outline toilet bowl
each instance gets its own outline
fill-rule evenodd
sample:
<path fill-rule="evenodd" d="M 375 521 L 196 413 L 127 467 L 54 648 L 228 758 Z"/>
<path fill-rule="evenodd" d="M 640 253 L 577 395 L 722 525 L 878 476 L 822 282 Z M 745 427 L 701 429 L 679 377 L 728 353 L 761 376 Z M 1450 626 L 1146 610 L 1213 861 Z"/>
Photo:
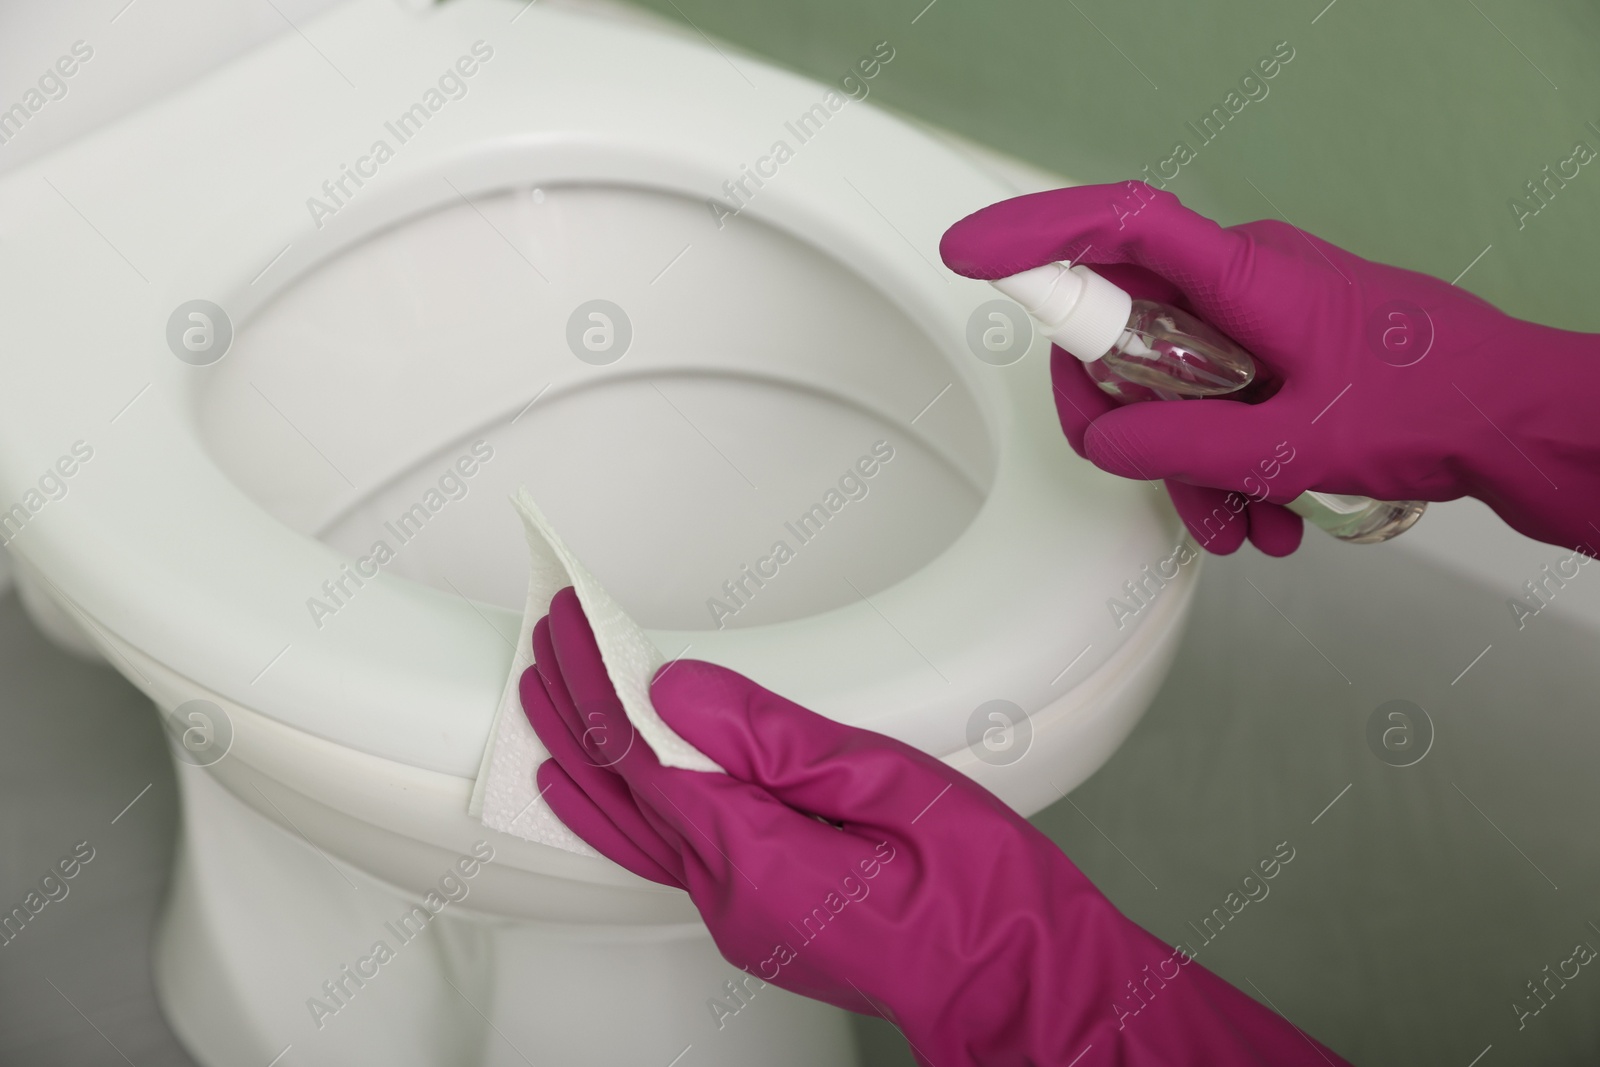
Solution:
<path fill-rule="evenodd" d="M 715 660 L 834 718 L 891 734 L 949 761 L 1028 814 L 1062 797 L 1108 759 L 1160 685 L 1182 628 L 1198 569 L 1159 490 L 1103 476 L 1071 453 L 1055 421 L 1044 344 L 988 290 L 941 267 L 936 242 L 950 221 L 1017 191 L 962 148 L 856 98 L 893 72 L 897 42 L 864 42 L 850 80 L 820 84 L 675 32 L 510 0 L 460 0 L 419 14 L 387 0 L 357 0 L 139 113 L 0 180 L 10 311 L 0 323 L 9 388 L 0 403 L 0 526 L 29 609 L 52 636 L 109 661 L 153 699 L 170 731 L 183 800 L 183 841 L 154 956 L 163 1010 L 201 1063 L 356 1063 L 852 1063 L 844 1015 L 770 987 L 742 996 L 687 899 L 608 863 L 484 828 L 467 807 L 517 633 L 526 555 L 507 494 L 526 483 L 574 550 L 668 654 Z"/>

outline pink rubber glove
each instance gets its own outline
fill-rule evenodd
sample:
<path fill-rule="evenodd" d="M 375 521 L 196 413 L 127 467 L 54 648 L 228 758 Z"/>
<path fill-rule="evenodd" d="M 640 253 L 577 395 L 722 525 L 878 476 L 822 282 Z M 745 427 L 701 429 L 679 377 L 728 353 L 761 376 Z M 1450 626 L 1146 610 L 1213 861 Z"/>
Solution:
<path fill-rule="evenodd" d="M 1073 358 L 1057 349 L 1051 358 L 1057 408 L 1067 436 L 1079 453 L 1109 472 L 1132 478 L 1164 478 L 1187 527 L 1212 551 L 1232 552 L 1246 536 L 1266 552 L 1283 555 L 1298 545 L 1300 519 L 1277 507 L 1309 489 L 1389 500 L 1479 498 L 1526 536 L 1593 554 L 1600 543 L 1600 422 L 1590 413 L 1600 396 L 1600 338 L 1513 319 L 1467 291 L 1427 275 L 1368 261 L 1274 219 L 1223 228 L 1142 182 L 1070 188 L 1020 197 L 980 210 L 949 229 L 940 249 L 947 266 L 965 276 L 993 280 L 1058 259 L 1084 262 L 1136 296 L 1173 303 L 1216 325 L 1255 354 L 1279 391 L 1256 406 L 1220 399 L 1120 406 L 1092 385 Z M 1254 498 L 1239 515 L 1220 489 Z"/>
<path fill-rule="evenodd" d="M 920 1063 L 939 1067 L 1251 1065 L 1326 1067 L 1344 1062 L 1274 1014 L 1123 917 L 1051 841 L 982 787 L 933 758 L 887 737 L 834 723 L 713 664 L 682 660 L 664 667 L 652 684 L 651 700 L 668 725 L 728 770 L 727 776 L 662 767 L 625 718 L 575 594 L 567 588 L 534 631 L 535 665 L 521 679 L 525 713 L 553 755 L 538 770 L 539 786 L 556 815 L 598 850 L 643 877 L 687 888 L 724 957 L 758 979 L 850 1010 L 887 1018 L 903 1031 Z"/>

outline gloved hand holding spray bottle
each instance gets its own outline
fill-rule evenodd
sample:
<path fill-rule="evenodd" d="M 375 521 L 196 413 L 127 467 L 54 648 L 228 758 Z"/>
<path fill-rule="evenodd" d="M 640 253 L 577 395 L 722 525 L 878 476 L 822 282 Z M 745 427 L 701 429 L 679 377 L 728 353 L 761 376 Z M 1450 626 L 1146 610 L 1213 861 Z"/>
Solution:
<path fill-rule="evenodd" d="M 1257 383 L 1255 360 L 1242 347 L 1221 332 L 1181 310 L 1159 302 L 1137 299 L 1086 267 L 1055 262 L 991 282 L 997 289 L 1018 303 L 1040 324 L 1046 337 L 1082 362 L 1090 378 L 1106 393 L 1125 403 L 1237 395 L 1248 401 L 1248 388 Z M 1370 544 L 1387 540 L 1412 527 L 1427 506 L 1421 501 L 1380 502 L 1367 497 L 1306 491 L 1286 507 L 1342 541 Z"/>
<path fill-rule="evenodd" d="M 1595 556 L 1600 539 L 1600 440 L 1590 411 L 1600 382 L 1600 338 L 1514 318 L 1450 281 L 1364 258 L 1277 219 L 1225 226 L 1188 209 L 1170 193 L 1136 181 L 1038 192 L 988 206 L 952 226 L 940 243 L 943 261 L 958 274 L 995 283 L 1039 316 L 1059 343 L 1051 358 L 1053 397 L 1065 436 L 1078 453 L 1109 473 L 1140 480 L 1162 479 L 1186 525 L 1206 550 L 1226 555 L 1247 540 L 1269 555 L 1285 556 L 1299 545 L 1302 514 L 1348 540 L 1378 540 L 1415 522 L 1423 502 L 1475 497 L 1526 536 Z M 1191 396 L 1209 392 L 1209 403 L 1158 404 L 1118 402 Z M 1333 493 L 1402 503 L 1376 509 Z"/>

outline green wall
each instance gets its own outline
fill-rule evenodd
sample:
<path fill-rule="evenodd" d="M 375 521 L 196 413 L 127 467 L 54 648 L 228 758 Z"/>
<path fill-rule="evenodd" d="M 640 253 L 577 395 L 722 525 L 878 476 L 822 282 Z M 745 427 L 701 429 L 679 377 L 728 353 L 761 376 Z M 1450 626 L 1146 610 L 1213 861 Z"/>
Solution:
<path fill-rule="evenodd" d="M 1519 5 L 1511 0 L 1427 0 L 1405 4 L 1355 0 L 1200 0 L 938 0 L 926 10 L 927 0 L 642 0 L 643 5 L 794 69 L 831 81 L 881 39 L 894 44 L 897 56 L 876 82 L 874 99 L 1082 182 L 1120 180 L 1168 157 L 1176 140 L 1201 143 L 1185 125 L 1211 110 L 1279 41 L 1289 41 L 1295 56 L 1269 83 L 1266 98 L 1249 103 L 1169 186 L 1191 206 L 1228 223 L 1275 215 L 1361 254 L 1453 279 L 1492 245 L 1460 283 L 1516 315 L 1568 328 L 1600 331 L 1600 302 L 1590 298 L 1600 260 L 1591 237 L 1600 227 L 1600 159 L 1586 166 L 1521 228 L 1508 202 L 1545 168 L 1569 159 L 1579 139 L 1600 152 L 1600 86 L 1600 7 L 1575 0 Z"/>

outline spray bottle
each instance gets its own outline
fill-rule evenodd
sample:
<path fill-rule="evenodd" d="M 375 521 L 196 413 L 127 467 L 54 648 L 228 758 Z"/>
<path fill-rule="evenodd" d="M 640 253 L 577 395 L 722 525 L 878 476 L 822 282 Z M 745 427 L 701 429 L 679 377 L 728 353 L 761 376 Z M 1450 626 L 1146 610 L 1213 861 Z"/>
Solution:
<path fill-rule="evenodd" d="M 1255 381 L 1256 363 L 1248 352 L 1220 331 L 1181 310 L 1161 303 L 1137 299 L 1083 266 L 1053 263 L 991 282 L 1003 294 L 1020 304 L 1040 325 L 1045 336 L 1083 363 L 1085 370 L 1101 389 L 1122 402 L 1183 399 L 1236 394 Z M 1385 502 L 1365 497 L 1307 491 L 1287 505 L 1289 509 L 1335 537 L 1353 544 L 1386 541 L 1410 528 L 1423 514 L 1425 501 Z"/>

